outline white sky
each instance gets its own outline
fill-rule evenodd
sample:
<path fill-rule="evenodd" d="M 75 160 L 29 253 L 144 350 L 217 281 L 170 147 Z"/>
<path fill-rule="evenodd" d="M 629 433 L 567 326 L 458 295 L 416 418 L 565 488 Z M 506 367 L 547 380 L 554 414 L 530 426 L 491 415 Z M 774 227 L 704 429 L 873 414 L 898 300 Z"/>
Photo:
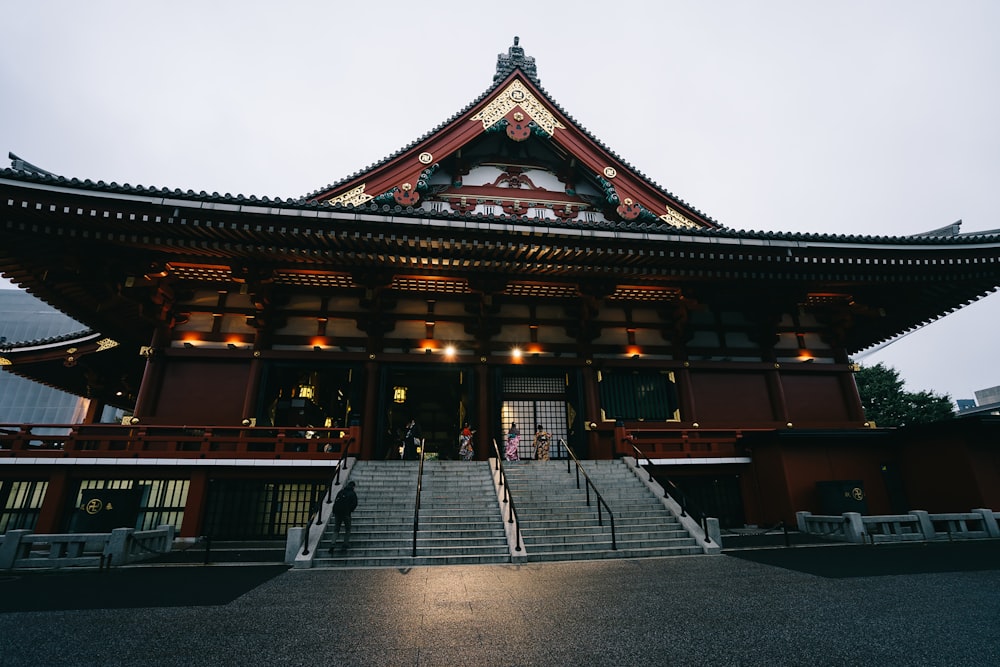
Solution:
<path fill-rule="evenodd" d="M 527 55 L 535 57 L 543 87 L 578 123 L 661 186 L 731 229 L 905 236 L 963 220 L 963 232 L 1000 229 L 1000 3 L 993 0 L 690 1 L 638 0 L 512 3 L 396 2 L 95 2 L 9 2 L 0 25 L 0 149 L 66 177 L 235 194 L 301 197 L 378 161 L 432 130 L 469 104 L 491 85 L 497 56 L 519 35 Z M 1000 295 L 994 294 L 861 360 L 868 365 L 881 361 L 898 369 L 912 391 L 927 389 L 961 399 L 1000 383 Z"/>

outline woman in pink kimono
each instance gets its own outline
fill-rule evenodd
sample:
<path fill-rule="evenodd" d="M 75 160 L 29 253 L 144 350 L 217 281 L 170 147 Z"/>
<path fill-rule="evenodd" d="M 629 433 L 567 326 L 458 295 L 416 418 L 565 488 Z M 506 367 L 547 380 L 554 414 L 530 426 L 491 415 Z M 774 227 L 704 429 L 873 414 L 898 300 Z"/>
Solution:
<path fill-rule="evenodd" d="M 519 461 L 518 449 L 520 442 L 520 434 L 516 422 L 512 422 L 507 434 L 505 450 L 505 457 L 507 461 Z"/>

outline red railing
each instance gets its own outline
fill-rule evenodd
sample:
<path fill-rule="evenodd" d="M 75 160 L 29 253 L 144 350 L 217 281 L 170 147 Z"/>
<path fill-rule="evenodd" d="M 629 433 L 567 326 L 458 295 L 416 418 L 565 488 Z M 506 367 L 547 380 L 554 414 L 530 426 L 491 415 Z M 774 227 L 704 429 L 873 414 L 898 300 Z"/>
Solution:
<path fill-rule="evenodd" d="M 203 458 L 228 458 L 295 459 L 336 458 L 348 448 L 353 455 L 359 452 L 360 427 L 340 429 L 314 429 L 310 438 L 300 427 L 288 428 L 210 426 L 182 426 L 90 424 L 0 424 L 0 457 L 36 457 Z"/>
<path fill-rule="evenodd" d="M 646 426 L 630 427 L 618 425 L 614 428 L 615 447 L 615 456 L 634 456 L 633 446 L 639 446 L 645 454 L 653 458 L 709 458 L 745 456 L 740 442 L 744 434 L 751 431 L 772 429 L 710 429 L 650 427 Z"/>

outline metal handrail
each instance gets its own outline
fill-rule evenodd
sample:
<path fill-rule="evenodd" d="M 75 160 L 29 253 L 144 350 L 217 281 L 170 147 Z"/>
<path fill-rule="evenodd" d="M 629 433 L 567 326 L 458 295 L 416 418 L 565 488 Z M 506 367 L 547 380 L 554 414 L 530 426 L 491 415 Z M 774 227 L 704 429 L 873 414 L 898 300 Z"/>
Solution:
<path fill-rule="evenodd" d="M 575 453 L 565 440 L 560 437 L 560 441 L 566 449 L 570 456 L 567 460 L 567 473 L 571 473 L 570 460 L 575 461 L 577 474 L 576 476 L 577 488 L 580 489 L 580 474 L 582 471 L 585 481 L 585 485 L 587 500 L 587 505 L 590 506 L 590 490 L 592 487 L 597 499 L 597 504 L 599 525 L 603 526 L 603 521 L 601 511 L 602 503 L 606 510 L 610 521 L 612 540 L 612 549 L 617 551 L 614 517 L 610 507 L 600 494 L 596 487 L 583 468 L 581 463 Z"/>
<path fill-rule="evenodd" d="M 664 497 L 672 497 L 681 506 L 681 516 L 683 517 L 689 514 L 695 515 L 696 521 L 702 528 L 707 543 L 711 543 L 707 523 L 708 515 L 704 512 L 675 484 L 671 478 L 662 474 L 659 479 L 663 479 L 673 492 L 668 492 L 667 486 L 663 486 Z M 642 469 L 642 464 L 638 461 L 643 458 L 650 467 L 647 471 L 650 481 L 653 481 L 652 468 L 653 464 L 650 458 L 646 455 L 630 440 L 626 439 L 636 454 L 637 465 Z"/>
<path fill-rule="evenodd" d="M 328 491 L 326 503 L 330 505 L 333 501 L 332 494 L 332 488 L 340 483 L 340 473 L 342 469 L 346 468 L 346 461 L 349 450 L 355 439 L 353 436 L 347 442 L 343 448 L 339 458 L 337 467 L 332 481 L 328 488 Z"/>
<path fill-rule="evenodd" d="M 496 455 L 497 467 L 500 485 L 504 490 L 503 502 L 509 505 L 509 510 L 507 522 L 514 524 L 515 540 L 515 551 L 520 552 L 522 549 L 520 539 L 519 521 L 513 497 L 510 493 L 505 471 L 498 444 L 494 438 L 492 442 Z"/>
<path fill-rule="evenodd" d="M 426 449 L 426 438 L 421 443 L 417 477 L 417 485 L 414 514 L 413 529 L 412 557 L 417 557 L 417 538 L 419 523 L 419 515 L 422 486 L 422 479 L 424 460 Z"/>
<path fill-rule="evenodd" d="M 328 487 L 326 504 L 332 503 L 332 490 L 335 485 L 339 484 L 340 480 L 340 473 L 342 469 L 347 467 L 346 460 L 346 456 L 354 440 L 353 436 L 344 445 L 339 459 L 337 463 L 335 472 Z M 322 507 L 323 501 L 317 504 L 315 514 L 316 520 L 314 523 L 311 515 L 306 524 L 304 539 L 303 556 L 309 555 L 309 540 L 312 525 L 320 526 L 323 524 L 322 517 Z"/>

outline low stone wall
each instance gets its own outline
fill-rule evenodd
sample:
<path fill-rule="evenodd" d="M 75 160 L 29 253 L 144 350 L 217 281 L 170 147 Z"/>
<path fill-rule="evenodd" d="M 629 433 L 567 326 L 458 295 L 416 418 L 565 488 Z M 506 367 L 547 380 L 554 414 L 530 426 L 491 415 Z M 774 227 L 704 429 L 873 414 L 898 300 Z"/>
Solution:
<path fill-rule="evenodd" d="M 808 512 L 796 512 L 797 525 L 800 532 L 852 543 L 883 543 L 913 541 L 935 541 L 1000 538 L 998 523 L 999 514 L 990 509 L 976 509 L 967 513 L 954 513 L 932 514 L 922 510 L 914 510 L 906 514 L 896 515 L 866 516 L 851 511 L 842 515 L 813 515 Z"/>
<path fill-rule="evenodd" d="M 3 535 L 0 544 L 0 570 L 39 568 L 58 568 L 74 566 L 102 567 L 143 561 L 170 552 L 174 541 L 175 529 L 173 525 L 165 525 L 149 531 L 139 531 L 129 528 L 118 528 L 109 533 L 35 534 L 29 530 L 12 530 Z"/>

